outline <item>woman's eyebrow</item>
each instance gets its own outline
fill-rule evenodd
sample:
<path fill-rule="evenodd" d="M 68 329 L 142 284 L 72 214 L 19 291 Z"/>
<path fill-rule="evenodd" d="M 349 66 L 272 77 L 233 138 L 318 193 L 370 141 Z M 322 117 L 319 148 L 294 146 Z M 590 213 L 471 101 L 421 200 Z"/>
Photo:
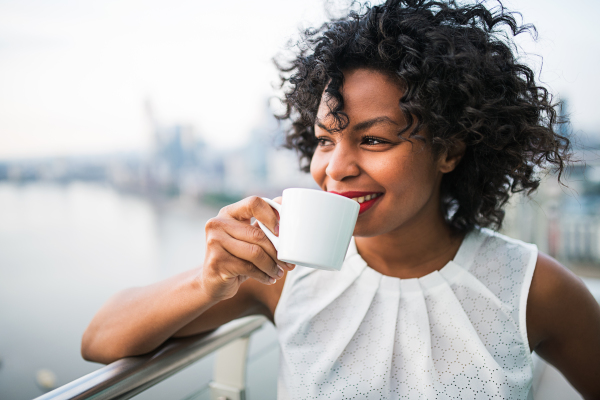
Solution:
<path fill-rule="evenodd" d="M 356 124 L 352 129 L 354 131 L 360 131 L 365 130 L 372 127 L 372 126 L 383 123 L 397 125 L 399 125 L 390 118 L 386 116 L 381 116 L 379 117 L 373 118 Z"/>
<path fill-rule="evenodd" d="M 386 116 L 380 116 L 368 120 L 357 123 L 352 129 L 352 131 L 360 131 L 368 129 L 375 125 L 383 123 L 397 125 L 399 124 L 395 122 L 390 118 Z M 318 118 L 315 123 L 320 128 L 330 133 L 330 129 L 323 125 Z"/>
<path fill-rule="evenodd" d="M 316 125 L 320 128 L 328 132 L 330 132 L 330 129 L 328 128 L 317 118 L 315 122 Z"/>

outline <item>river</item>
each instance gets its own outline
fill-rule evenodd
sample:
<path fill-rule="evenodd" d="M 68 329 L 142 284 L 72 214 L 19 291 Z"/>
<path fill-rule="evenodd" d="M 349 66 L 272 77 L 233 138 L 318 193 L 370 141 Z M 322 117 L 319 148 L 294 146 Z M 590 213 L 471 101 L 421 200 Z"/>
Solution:
<path fill-rule="evenodd" d="M 56 375 L 57 385 L 62 385 L 100 367 L 101 365 L 84 361 L 80 355 L 80 342 L 82 333 L 96 311 L 114 293 L 123 288 L 148 284 L 201 264 L 204 256 L 204 228 L 206 221 L 217 213 L 216 209 L 193 202 L 181 201 L 158 205 L 143 198 L 120 193 L 107 186 L 97 184 L 75 183 L 64 185 L 45 183 L 18 184 L 0 183 L 0 398 L 4 400 L 30 399 L 45 393 L 36 383 L 36 372 L 46 368 Z M 252 400 L 275 398 L 278 352 L 273 328 L 269 325 L 253 336 L 250 353 L 248 397 Z M 210 380 L 213 358 L 208 358 L 140 395 L 141 399 L 182 399 L 201 389 Z"/>

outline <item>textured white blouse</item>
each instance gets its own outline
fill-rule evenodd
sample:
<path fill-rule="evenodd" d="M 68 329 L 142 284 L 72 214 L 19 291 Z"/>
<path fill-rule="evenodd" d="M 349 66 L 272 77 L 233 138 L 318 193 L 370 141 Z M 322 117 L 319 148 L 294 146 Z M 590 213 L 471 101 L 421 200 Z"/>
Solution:
<path fill-rule="evenodd" d="M 298 267 L 288 275 L 274 316 L 281 348 L 278 392 L 278 399 L 530 399 L 533 367 L 526 331 L 526 301 L 537 257 L 537 247 L 483 229 L 473 231 L 465 237 L 455 258 L 441 269 L 420 278 L 404 279 L 386 276 L 370 268 L 357 252 L 355 242 L 352 238 L 342 271 L 334 272 Z"/>

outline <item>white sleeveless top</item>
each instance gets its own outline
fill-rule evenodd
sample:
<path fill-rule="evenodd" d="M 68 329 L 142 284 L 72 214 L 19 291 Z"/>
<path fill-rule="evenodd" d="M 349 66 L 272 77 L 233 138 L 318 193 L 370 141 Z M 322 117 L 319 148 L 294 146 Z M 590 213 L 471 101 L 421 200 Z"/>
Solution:
<path fill-rule="evenodd" d="M 341 271 L 334 272 L 298 267 L 288 274 L 275 314 L 275 321 L 281 349 L 278 391 L 278 399 L 530 399 L 533 367 L 527 336 L 525 319 L 527 297 L 537 258 L 537 247 L 485 229 L 471 231 L 464 239 L 455 258 L 442 268 L 421 278 L 403 279 L 386 276 L 370 268 L 357 252 L 353 238 Z"/>

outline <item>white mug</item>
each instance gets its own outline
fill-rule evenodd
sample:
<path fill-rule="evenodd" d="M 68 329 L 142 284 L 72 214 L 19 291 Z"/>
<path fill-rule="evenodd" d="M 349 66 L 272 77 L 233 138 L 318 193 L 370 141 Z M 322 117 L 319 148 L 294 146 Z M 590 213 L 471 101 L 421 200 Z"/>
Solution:
<path fill-rule="evenodd" d="M 360 208 L 359 203 L 346 197 L 318 190 L 298 188 L 290 188 L 283 191 L 282 201 L 281 205 L 267 198 L 262 198 L 280 213 L 279 238 L 275 235 L 258 220 L 259 225 L 273 244 L 277 251 L 277 256 L 279 260 L 297 265 L 326 270 L 340 270 L 342 266 L 354 229 Z"/>

